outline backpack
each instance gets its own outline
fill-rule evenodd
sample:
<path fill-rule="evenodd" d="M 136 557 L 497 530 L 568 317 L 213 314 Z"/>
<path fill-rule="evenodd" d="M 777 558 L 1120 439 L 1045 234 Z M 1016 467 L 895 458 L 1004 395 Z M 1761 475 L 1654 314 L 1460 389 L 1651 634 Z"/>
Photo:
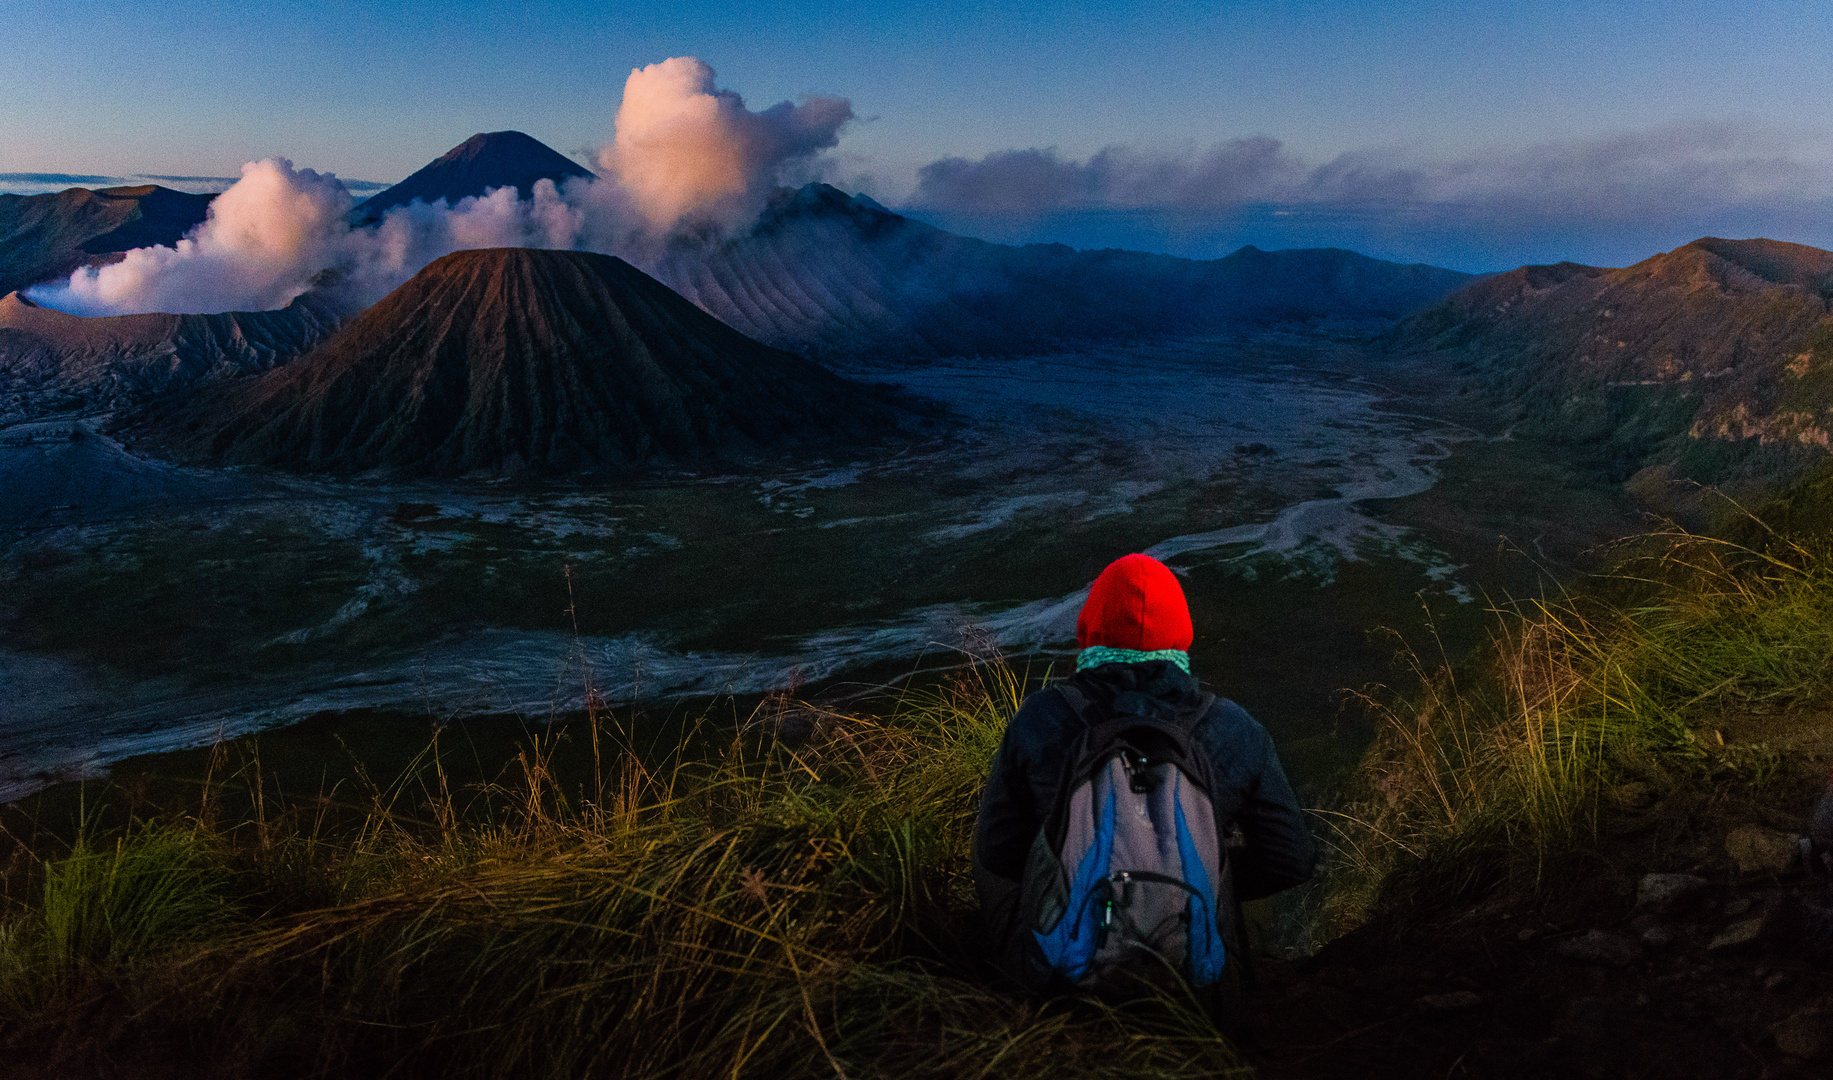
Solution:
<path fill-rule="evenodd" d="M 1197 987 L 1210 986 L 1221 978 L 1225 960 L 1223 924 L 1234 916 L 1224 847 L 1219 840 L 1207 761 L 1194 745 L 1193 729 L 1214 704 L 1215 696 L 1205 693 L 1195 711 L 1169 720 L 1136 716 L 1110 717 L 1071 684 L 1055 687 L 1085 724 L 1082 737 L 1067 763 L 1055 804 L 1033 843 L 1023 876 L 1020 909 L 1046 969 L 1082 989 L 1117 989 L 1175 971 Z"/>

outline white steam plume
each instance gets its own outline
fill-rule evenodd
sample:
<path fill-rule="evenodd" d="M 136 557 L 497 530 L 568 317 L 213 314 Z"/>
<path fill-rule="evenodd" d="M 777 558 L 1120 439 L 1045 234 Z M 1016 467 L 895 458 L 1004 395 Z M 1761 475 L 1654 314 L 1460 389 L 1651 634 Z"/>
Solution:
<path fill-rule="evenodd" d="M 212 202 L 207 219 L 174 247 L 135 248 L 118 264 L 78 270 L 67 282 L 35 287 L 28 293 L 36 303 L 83 315 L 273 309 L 302 294 L 325 269 L 339 271 L 343 289 L 364 304 L 378 299 L 436 258 L 457 250 L 491 247 L 571 248 L 618 254 L 642 263 L 676 230 L 739 227 L 755 215 L 765 195 L 792 169 L 834 145 L 853 112 L 845 98 L 815 97 L 751 113 L 736 93 L 716 88 L 713 68 L 696 58 L 680 57 L 631 71 L 616 119 L 615 141 L 597 153 L 605 178 L 537 182 L 525 200 L 510 186 L 448 205 L 444 199 L 393 208 L 373 227 L 352 229 L 346 222 L 353 200 L 340 181 L 278 158 L 244 165 L 242 179 Z"/>
<path fill-rule="evenodd" d="M 290 161 L 278 158 L 243 165 L 242 178 L 210 203 L 206 219 L 175 246 L 130 249 L 120 263 L 78 269 L 66 283 L 32 290 L 33 300 L 73 313 L 91 315 L 154 311 L 201 312 L 278 308 L 306 290 L 315 274 L 339 261 L 349 232 L 344 220 L 352 205 L 351 195 L 333 175 L 294 169 Z"/>
<path fill-rule="evenodd" d="M 338 268 L 344 275 L 343 286 L 365 302 L 374 302 L 437 258 L 455 251 L 490 247 L 573 248 L 585 234 L 591 203 L 590 181 L 579 179 L 568 182 L 568 196 L 563 196 L 551 180 L 536 180 L 529 199 L 520 199 L 516 188 L 508 186 L 491 190 L 481 197 L 466 197 L 450 207 L 443 198 L 431 204 L 418 201 L 390 209 L 375 227 L 347 231 Z"/>
<path fill-rule="evenodd" d="M 694 57 L 679 57 L 631 71 L 617 116 L 615 143 L 600 150 L 599 164 L 623 183 L 638 210 L 655 226 L 667 229 L 688 218 L 755 211 L 751 200 L 778 180 L 783 167 L 837 145 L 840 130 L 854 115 L 849 101 L 839 97 L 810 97 L 801 106 L 785 101 L 760 112 L 751 112 L 737 93 L 716 89 L 714 68 Z"/>

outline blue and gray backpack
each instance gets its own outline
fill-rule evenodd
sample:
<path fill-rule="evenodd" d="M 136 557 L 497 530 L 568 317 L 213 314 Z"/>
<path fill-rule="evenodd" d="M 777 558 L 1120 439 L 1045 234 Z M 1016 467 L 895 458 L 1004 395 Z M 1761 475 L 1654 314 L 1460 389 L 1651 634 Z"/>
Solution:
<path fill-rule="evenodd" d="M 1056 686 L 1085 727 L 1059 788 L 1056 804 L 1044 822 L 1028 856 L 1022 887 L 1021 909 L 1047 968 L 1082 989 L 1119 989 L 1175 971 L 1195 985 L 1204 987 L 1220 980 L 1225 960 L 1223 925 L 1234 916 L 1224 847 L 1219 840 L 1206 758 L 1194 747 L 1193 728 L 1216 701 L 1206 693 L 1194 711 L 1169 718 L 1109 715 L 1070 683 Z"/>

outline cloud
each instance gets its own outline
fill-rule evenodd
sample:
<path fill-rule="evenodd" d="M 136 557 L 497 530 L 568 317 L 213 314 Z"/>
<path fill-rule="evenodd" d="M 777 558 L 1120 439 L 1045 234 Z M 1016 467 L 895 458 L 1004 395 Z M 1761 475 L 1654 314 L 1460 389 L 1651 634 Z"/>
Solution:
<path fill-rule="evenodd" d="M 448 205 L 445 199 L 393 208 L 373 227 L 351 229 L 346 220 L 353 203 L 348 184 L 279 158 L 247 164 L 238 180 L 211 203 L 207 220 L 174 247 L 135 248 L 118 264 L 79 269 L 67 282 L 36 287 L 28 293 L 38 303 L 83 315 L 273 309 L 306 291 L 325 270 L 335 270 L 343 288 L 362 304 L 375 301 L 438 257 L 457 250 L 501 246 L 595 250 L 645 262 L 679 230 L 699 235 L 752 220 L 765 196 L 781 179 L 835 144 L 853 109 L 843 98 L 813 97 L 752 113 L 736 93 L 716 88 L 714 69 L 697 59 L 685 56 L 631 71 L 616 121 L 614 141 L 599 151 L 606 178 L 574 178 L 561 185 L 539 180 L 525 200 L 510 186 Z"/>
<path fill-rule="evenodd" d="M 1806 242 L 1833 243 L 1833 156 L 1825 142 L 1729 124 L 1675 124 L 1641 131 L 1433 159 L 1391 150 L 1357 150 L 1320 162 L 1305 162 L 1274 138 L 1259 136 L 1177 154 L 1116 145 L 1078 162 L 1044 149 L 1001 151 L 977 160 L 947 158 L 922 167 L 908 208 L 944 224 L 1009 241 L 1059 239 L 1146 243 L 1191 254 L 1220 254 L 1230 245 L 1298 246 L 1322 243 L 1437 261 L 1482 260 L 1495 267 L 1540 258 L 1592 258 L 1620 264 L 1708 232 L 1766 231 Z"/>
<path fill-rule="evenodd" d="M 842 97 L 810 97 L 800 105 L 785 101 L 759 112 L 751 112 L 737 93 L 716 88 L 714 68 L 693 57 L 678 57 L 631 71 L 617 116 L 615 142 L 599 151 L 599 164 L 625 186 L 635 206 L 652 225 L 666 229 L 693 217 L 735 218 L 755 211 L 757 197 L 778 183 L 783 169 L 836 145 L 843 126 L 853 118 L 852 104 Z"/>
<path fill-rule="evenodd" d="M 349 230 L 343 220 L 353 206 L 350 194 L 333 175 L 295 169 L 288 160 L 276 158 L 244 165 L 240 179 L 210 203 L 205 220 L 174 246 L 130 249 L 119 263 L 78 269 L 66 283 L 32 290 L 32 299 L 75 314 L 113 314 L 134 311 L 203 312 L 270 309 L 283 306 L 309 287 L 314 274 L 339 262 Z"/>
<path fill-rule="evenodd" d="M 113 182 L 118 178 L 107 176 L 62 173 L 0 172 L 0 183 L 32 185 L 60 185 L 64 187 Z"/>
<path fill-rule="evenodd" d="M 975 162 L 954 156 L 920 168 L 913 202 L 915 206 L 978 214 L 1036 217 L 1055 211 L 1091 208 L 1132 210 L 1158 208 L 1188 211 L 1230 207 L 1279 197 L 1304 181 L 1305 168 L 1274 138 L 1259 136 L 1220 143 L 1200 153 L 1167 154 L 1120 146 L 1106 148 L 1082 163 L 1061 159 L 1053 149 L 1000 151 Z"/>
<path fill-rule="evenodd" d="M 1686 214 L 1810 194 L 1833 194 L 1824 163 L 1807 158 L 1804 147 L 1779 135 L 1721 125 L 1672 125 L 1652 130 L 1532 146 L 1518 150 L 1493 152 L 1434 164 L 1403 164 L 1371 154 L 1345 155 L 1312 171 L 1301 200 L 1480 208 L 1499 217 L 1529 215 L 1546 220 L 1635 221 L 1656 214 Z"/>
<path fill-rule="evenodd" d="M 342 287 L 368 303 L 380 298 L 434 260 L 455 251 L 490 247 L 571 248 L 581 245 L 588 213 L 590 181 L 579 177 L 568 184 L 569 195 L 564 195 L 550 179 L 536 180 L 528 199 L 521 199 L 513 185 L 491 190 L 482 197 L 467 197 L 450 206 L 442 199 L 429 204 L 419 201 L 390 209 L 379 223 L 369 228 L 348 230 L 335 268 L 343 275 Z"/>
<path fill-rule="evenodd" d="M 1412 160 L 1393 152 L 1357 151 L 1309 166 L 1271 137 L 1260 136 L 1221 143 L 1201 152 L 1164 153 L 1123 146 L 1105 148 L 1085 161 L 1063 160 L 1052 150 L 1001 150 L 977 161 L 950 157 L 920 168 L 912 206 L 961 212 L 1036 216 L 1064 209 L 1158 210 L 1191 214 L 1254 205 L 1481 205 L 1512 212 L 1534 207 L 1551 215 L 1614 216 L 1646 214 L 1652 203 L 1663 208 L 1710 206 L 1804 190 L 1833 191 L 1823 164 L 1800 159 L 1796 144 L 1773 135 L 1716 125 L 1679 125 L 1649 131 L 1485 153 L 1437 162 Z"/>

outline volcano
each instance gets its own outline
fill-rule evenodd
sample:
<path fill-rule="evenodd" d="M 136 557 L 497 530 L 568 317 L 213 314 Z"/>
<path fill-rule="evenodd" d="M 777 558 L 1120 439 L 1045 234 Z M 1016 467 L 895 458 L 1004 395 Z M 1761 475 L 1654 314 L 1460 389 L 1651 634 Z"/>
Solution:
<path fill-rule="evenodd" d="M 644 269 L 722 322 L 768 345 L 826 362 L 1034 353 L 1089 344 L 1324 322 L 1374 330 L 1475 280 L 1472 275 L 1428 265 L 1391 263 L 1337 248 L 1266 252 L 1249 246 L 1221 259 L 1201 260 L 1122 250 L 1079 251 L 1060 244 L 1002 245 L 953 234 L 819 182 L 777 192 L 754 223 L 737 233 L 682 233 L 640 258 Z M 355 224 L 375 223 L 388 209 L 417 200 L 449 202 L 512 185 L 526 198 L 537 180 L 590 176 L 588 170 L 527 135 L 511 131 L 475 135 L 397 185 L 371 198 L 351 214 Z"/>
<path fill-rule="evenodd" d="M 394 186 L 379 193 L 359 205 L 352 214 L 354 224 L 377 222 L 390 209 L 417 200 L 430 203 L 443 198 L 451 205 L 466 197 L 483 195 L 490 189 L 514 186 L 521 198 L 528 198 L 536 181 L 546 178 L 558 185 L 570 178 L 591 176 L 588 170 L 526 134 L 515 130 L 476 134 Z"/>
<path fill-rule="evenodd" d="M 0 295 L 69 274 L 82 265 L 110 261 L 109 256 L 137 247 L 174 244 L 204 219 L 213 194 L 188 194 L 152 184 L 99 189 L 72 188 L 57 193 L 27 196 L 0 194 Z"/>
<path fill-rule="evenodd" d="M 443 256 L 358 317 L 315 353 L 257 380 L 213 386 L 156 429 L 152 442 L 182 456 L 234 464 L 265 464 L 305 471 L 438 475 L 583 472 L 712 457 L 747 457 L 791 447 L 825 447 L 895 429 L 900 413 L 880 391 L 844 380 L 810 361 L 761 345 L 712 318 L 666 287 L 616 257 L 573 251 L 483 248 Z"/>

